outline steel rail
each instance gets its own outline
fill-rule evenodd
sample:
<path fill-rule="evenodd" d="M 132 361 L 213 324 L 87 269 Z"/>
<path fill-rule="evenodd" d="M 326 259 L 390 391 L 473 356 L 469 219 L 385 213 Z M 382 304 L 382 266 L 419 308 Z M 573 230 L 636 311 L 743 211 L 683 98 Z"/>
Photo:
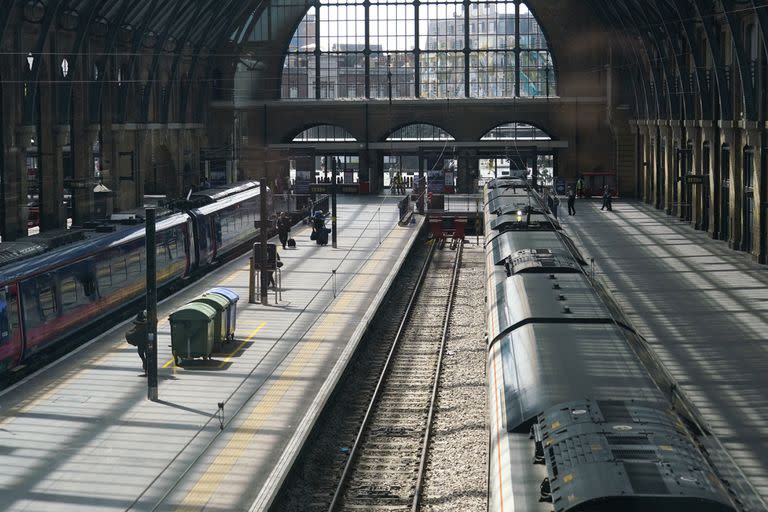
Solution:
<path fill-rule="evenodd" d="M 421 492 L 424 481 L 424 477 L 426 470 L 426 465 L 431 437 L 431 432 L 438 392 L 442 367 L 443 356 L 447 339 L 451 316 L 458 279 L 459 267 L 460 269 L 463 249 L 463 245 L 460 241 L 456 250 L 456 254 L 448 300 L 437 364 L 435 377 L 427 420 L 426 429 L 422 447 L 422 451 L 413 501 L 411 508 L 412 512 L 418 512 L 421 499 Z"/>
<path fill-rule="evenodd" d="M 433 243 L 423 265 L 418 278 L 417 283 L 412 292 L 404 315 L 400 323 L 393 343 L 369 404 L 339 481 L 328 509 L 329 512 L 333 512 L 339 503 L 356 456 L 362 443 L 363 436 L 374 412 L 375 405 L 384 387 L 384 382 L 388 374 L 401 340 L 403 332 L 412 312 L 419 291 L 424 283 L 428 268 L 432 260 L 437 243 Z"/>

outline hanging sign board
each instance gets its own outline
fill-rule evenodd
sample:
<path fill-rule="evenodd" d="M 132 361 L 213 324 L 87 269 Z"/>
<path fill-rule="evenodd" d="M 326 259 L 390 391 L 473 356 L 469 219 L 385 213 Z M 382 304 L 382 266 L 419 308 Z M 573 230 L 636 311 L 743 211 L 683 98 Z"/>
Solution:
<path fill-rule="evenodd" d="M 310 193 L 310 185 L 315 168 L 315 159 L 310 156 L 297 156 L 295 159 L 296 170 L 295 175 L 295 185 L 294 189 L 296 194 L 306 194 Z"/>

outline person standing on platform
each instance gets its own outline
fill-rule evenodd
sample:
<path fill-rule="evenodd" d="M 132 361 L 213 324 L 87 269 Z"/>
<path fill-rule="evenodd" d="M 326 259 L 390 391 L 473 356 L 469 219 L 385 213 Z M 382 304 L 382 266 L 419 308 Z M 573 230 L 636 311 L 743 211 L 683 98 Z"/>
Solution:
<path fill-rule="evenodd" d="M 267 266 L 269 270 L 268 288 L 276 289 L 276 284 L 274 276 L 276 270 L 283 265 L 281 261 L 278 253 L 276 247 L 273 256 L 271 252 L 272 251 L 268 251 L 268 257 Z M 274 256 L 274 258 L 271 257 Z"/>
<path fill-rule="evenodd" d="M 576 195 L 581 198 L 585 197 L 584 196 L 584 191 L 583 186 L 584 188 L 583 180 L 581 176 L 579 176 L 576 182 Z"/>
<path fill-rule="evenodd" d="M 611 194 L 609 189 L 608 186 L 604 186 L 603 191 L 603 202 L 601 208 L 601 210 L 608 209 L 608 211 L 612 211 L 611 198 Z"/>
<path fill-rule="evenodd" d="M 286 249 L 286 245 L 289 237 L 290 227 L 290 219 L 286 212 L 282 212 L 278 215 L 277 222 L 277 229 L 280 241 L 283 249 Z"/>
<path fill-rule="evenodd" d="M 568 189 L 567 197 L 568 211 L 569 215 L 576 215 L 575 209 L 575 205 L 576 193 L 571 186 Z"/>
<path fill-rule="evenodd" d="M 559 197 L 555 194 L 553 194 L 553 205 L 552 212 L 556 220 L 558 217 L 558 213 L 560 201 Z"/>
<path fill-rule="evenodd" d="M 133 325 L 130 330 L 125 333 L 126 341 L 130 344 L 137 347 L 137 352 L 142 362 L 142 368 L 145 373 L 140 376 L 146 376 L 147 365 L 148 333 L 148 329 L 145 310 L 141 310 L 133 321 Z"/>
<path fill-rule="evenodd" d="M 316 241 L 317 245 L 326 245 L 328 242 L 328 231 L 325 227 L 325 220 L 321 212 L 317 211 L 313 219 L 313 229 L 311 239 Z"/>

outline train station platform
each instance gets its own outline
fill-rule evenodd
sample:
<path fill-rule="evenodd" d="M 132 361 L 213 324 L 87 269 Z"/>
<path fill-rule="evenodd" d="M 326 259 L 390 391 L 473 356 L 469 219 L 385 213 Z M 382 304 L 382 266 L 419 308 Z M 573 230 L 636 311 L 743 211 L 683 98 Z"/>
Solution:
<path fill-rule="evenodd" d="M 397 198 L 339 197 L 337 249 L 309 241 L 310 226 L 298 225 L 290 232 L 298 248 L 279 251 L 282 267 L 282 301 L 277 304 L 271 291 L 269 306 L 248 303 L 248 255 L 237 258 L 159 304 L 159 402 L 146 400 L 147 389 L 136 350 L 122 339 L 128 325 L 119 325 L 80 349 L 0 394 L 0 509 L 13 511 L 210 510 L 261 510 L 266 509 L 385 294 L 417 237 L 423 218 L 406 227 L 398 227 Z M 209 360 L 195 360 L 176 368 L 171 355 L 168 314 L 209 288 L 225 286 L 239 294 L 236 338 Z"/>
<path fill-rule="evenodd" d="M 687 224 L 639 202 L 614 201 L 612 212 L 602 211 L 598 200 L 576 199 L 576 216 L 568 216 L 565 201 L 561 201 L 560 216 L 566 231 L 587 258 L 594 258 L 595 271 L 633 325 L 645 339 L 744 475 L 731 475 L 734 480 L 746 480 L 745 493 L 751 491 L 758 496 L 747 510 L 765 510 L 768 497 L 768 394 L 765 389 L 768 361 L 768 275 L 766 267 L 752 262 L 749 255 L 731 250 L 725 242 L 713 240 Z"/>

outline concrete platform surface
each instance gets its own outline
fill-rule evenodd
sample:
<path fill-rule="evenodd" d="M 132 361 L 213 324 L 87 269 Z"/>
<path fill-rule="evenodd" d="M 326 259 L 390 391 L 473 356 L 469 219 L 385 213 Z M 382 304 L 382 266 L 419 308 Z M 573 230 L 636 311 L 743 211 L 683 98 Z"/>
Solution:
<path fill-rule="evenodd" d="M 301 225 L 291 230 L 298 248 L 278 251 L 284 263 L 282 278 L 282 302 L 274 306 L 274 294 L 270 293 L 270 306 L 248 304 L 248 256 L 230 262 L 159 305 L 159 402 L 149 401 L 136 350 L 122 339 L 128 325 L 122 324 L 61 361 L 2 393 L 0 402 L 0 509 L 13 511 L 242 510 L 265 508 L 337 378 L 411 246 L 424 219 L 408 227 L 398 227 L 396 198 L 339 197 L 339 248 L 321 247 L 309 240 L 309 227 Z M 176 368 L 170 353 L 169 314 L 208 288 L 225 285 L 239 294 L 236 337 L 209 361 L 195 360 Z"/>

